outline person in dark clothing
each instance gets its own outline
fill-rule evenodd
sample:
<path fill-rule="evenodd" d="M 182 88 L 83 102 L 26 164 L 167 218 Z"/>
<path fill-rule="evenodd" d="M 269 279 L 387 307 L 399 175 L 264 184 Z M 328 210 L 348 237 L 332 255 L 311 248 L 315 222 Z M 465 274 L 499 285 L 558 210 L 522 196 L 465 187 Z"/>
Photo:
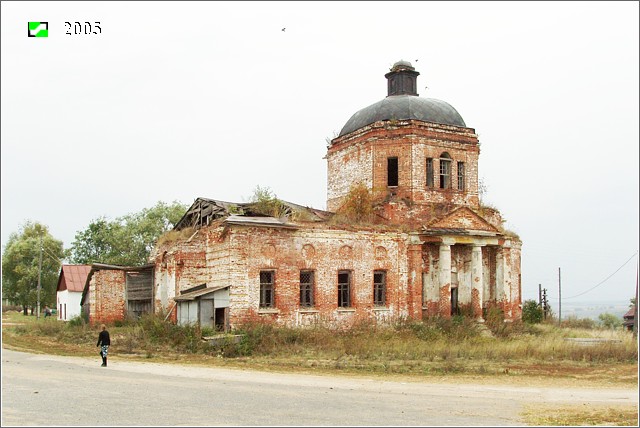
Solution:
<path fill-rule="evenodd" d="M 101 367 L 107 367 L 107 357 L 108 349 L 110 345 L 110 338 L 109 333 L 106 329 L 106 327 L 103 323 L 101 326 L 102 331 L 99 334 L 98 341 L 96 346 L 101 347 L 100 354 L 102 358 L 102 363 Z"/>

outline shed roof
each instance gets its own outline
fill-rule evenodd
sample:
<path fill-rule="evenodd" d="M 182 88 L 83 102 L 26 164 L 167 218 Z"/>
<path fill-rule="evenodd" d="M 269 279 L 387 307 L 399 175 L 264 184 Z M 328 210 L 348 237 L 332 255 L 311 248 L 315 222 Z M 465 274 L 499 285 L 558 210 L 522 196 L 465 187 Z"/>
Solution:
<path fill-rule="evenodd" d="M 91 265 L 62 265 L 61 271 L 60 273 L 56 291 L 68 290 L 70 292 L 83 292 L 84 286 L 88 275 L 91 269 Z"/>
<path fill-rule="evenodd" d="M 175 302 L 182 301 L 195 300 L 196 298 L 216 291 L 230 287 L 227 285 L 221 285 L 219 286 L 207 287 L 190 292 L 182 294 L 174 298 Z"/>

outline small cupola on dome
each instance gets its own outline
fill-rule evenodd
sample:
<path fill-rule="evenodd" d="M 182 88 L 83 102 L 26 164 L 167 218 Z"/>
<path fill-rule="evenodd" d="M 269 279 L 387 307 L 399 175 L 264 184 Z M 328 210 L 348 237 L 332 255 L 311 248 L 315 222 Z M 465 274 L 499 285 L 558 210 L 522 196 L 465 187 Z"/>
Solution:
<path fill-rule="evenodd" d="M 410 62 L 400 60 L 392 66 L 390 73 L 384 74 L 388 81 L 388 96 L 407 95 L 418 96 L 417 89 L 417 77 L 420 73 L 416 71 Z"/>
<path fill-rule="evenodd" d="M 408 61 L 397 61 L 385 76 L 388 81 L 388 95 L 383 99 L 371 105 L 360 110 L 353 114 L 340 131 L 339 136 L 342 136 L 378 121 L 393 120 L 418 120 L 426 122 L 462 127 L 466 127 L 465 122 L 457 111 L 445 101 L 429 98 L 418 97 L 417 89 L 417 78 L 419 74 Z"/>

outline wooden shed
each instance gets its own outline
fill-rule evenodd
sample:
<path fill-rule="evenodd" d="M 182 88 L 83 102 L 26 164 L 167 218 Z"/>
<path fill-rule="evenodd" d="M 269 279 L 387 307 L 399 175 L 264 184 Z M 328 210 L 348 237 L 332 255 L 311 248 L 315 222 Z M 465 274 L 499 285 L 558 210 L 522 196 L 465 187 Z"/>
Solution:
<path fill-rule="evenodd" d="M 174 299 L 177 305 L 177 319 L 179 325 L 197 324 L 202 328 L 207 327 L 226 332 L 229 328 L 229 285 L 223 286 L 208 287 L 207 284 L 202 284 L 195 287 L 185 290 L 178 296 Z"/>
<path fill-rule="evenodd" d="M 94 263 L 91 267 L 85 283 L 80 304 L 84 315 L 90 323 L 121 321 L 127 318 L 136 319 L 145 314 L 154 313 L 154 307 L 153 303 L 154 297 L 154 264 L 135 267 L 102 264 Z"/>

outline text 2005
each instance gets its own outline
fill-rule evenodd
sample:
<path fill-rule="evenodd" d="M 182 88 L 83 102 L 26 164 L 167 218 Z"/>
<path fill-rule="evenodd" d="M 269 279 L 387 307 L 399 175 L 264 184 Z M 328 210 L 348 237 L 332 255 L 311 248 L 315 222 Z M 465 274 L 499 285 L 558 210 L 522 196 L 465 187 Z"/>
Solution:
<path fill-rule="evenodd" d="M 101 34 L 100 22 L 98 21 L 92 23 L 88 22 L 80 23 L 82 22 L 65 22 L 65 26 L 67 29 L 65 33 L 67 35 L 80 35 Z"/>

